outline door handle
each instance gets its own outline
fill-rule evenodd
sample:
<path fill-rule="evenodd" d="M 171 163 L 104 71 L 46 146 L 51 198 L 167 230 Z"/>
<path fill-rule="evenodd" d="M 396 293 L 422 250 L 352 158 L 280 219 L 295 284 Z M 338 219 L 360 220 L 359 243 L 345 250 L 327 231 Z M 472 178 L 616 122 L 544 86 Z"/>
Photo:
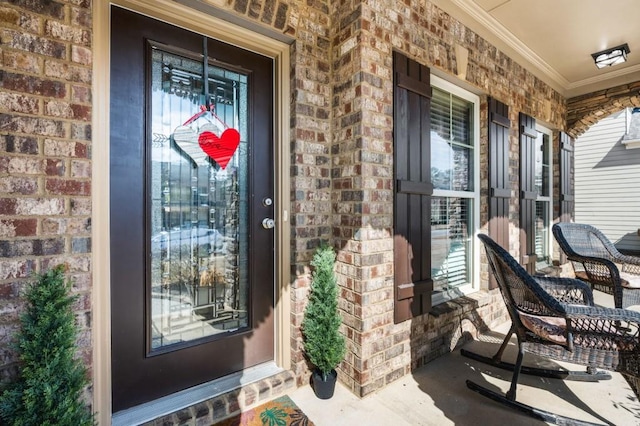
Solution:
<path fill-rule="evenodd" d="M 262 225 L 264 229 L 271 229 L 275 227 L 275 223 L 274 219 L 268 218 L 264 218 L 262 221 Z"/>

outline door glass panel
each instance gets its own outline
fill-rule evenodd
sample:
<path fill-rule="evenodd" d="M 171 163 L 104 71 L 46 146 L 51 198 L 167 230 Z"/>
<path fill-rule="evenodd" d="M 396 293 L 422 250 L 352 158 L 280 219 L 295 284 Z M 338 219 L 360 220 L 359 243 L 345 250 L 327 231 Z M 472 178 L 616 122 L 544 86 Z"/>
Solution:
<path fill-rule="evenodd" d="M 148 148 L 149 174 L 147 182 L 150 261 L 148 297 L 148 341 L 152 351 L 245 328 L 248 324 L 248 199 L 247 122 L 248 99 L 246 75 L 209 64 L 208 91 L 214 114 L 201 110 L 203 103 L 203 63 L 155 47 L 152 51 L 151 124 L 152 142 Z M 199 145 L 199 138 L 206 130 L 220 137 L 227 126 L 239 131 L 240 141 L 225 168 L 209 157 Z M 185 123 L 200 111 L 200 116 L 191 123 Z"/>

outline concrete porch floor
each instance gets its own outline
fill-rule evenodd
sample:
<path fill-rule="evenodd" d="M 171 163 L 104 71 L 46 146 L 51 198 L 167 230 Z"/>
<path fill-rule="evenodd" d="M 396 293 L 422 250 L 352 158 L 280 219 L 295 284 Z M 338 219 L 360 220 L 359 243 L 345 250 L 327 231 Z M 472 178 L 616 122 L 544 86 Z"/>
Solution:
<path fill-rule="evenodd" d="M 309 385 L 302 387 L 289 394 L 291 398 L 317 426 L 362 425 L 372 426 L 467 425 L 544 425 L 544 422 L 528 417 L 467 389 L 465 381 L 469 379 L 494 391 L 504 393 L 508 389 L 512 373 L 463 357 L 458 349 L 452 353 L 436 360 L 395 382 L 378 392 L 361 399 L 338 383 L 333 399 L 321 400 L 316 398 Z M 623 377 L 617 373 L 612 373 L 612 380 L 590 383 L 549 379 L 521 374 L 517 394 L 517 400 L 540 409 L 586 421 L 602 424 L 625 425 L 640 425 L 640 403 Z M 487 355 L 493 355 L 508 330 L 509 323 L 482 335 L 478 340 L 465 344 L 465 348 Z M 543 359 L 525 353 L 525 365 L 541 365 L 548 368 L 561 367 L 581 371 L 585 368 Z M 595 295 L 597 304 L 603 306 L 613 306 L 612 299 L 600 293 Z M 505 355 L 505 360 L 515 360 L 516 348 L 514 338 Z"/>

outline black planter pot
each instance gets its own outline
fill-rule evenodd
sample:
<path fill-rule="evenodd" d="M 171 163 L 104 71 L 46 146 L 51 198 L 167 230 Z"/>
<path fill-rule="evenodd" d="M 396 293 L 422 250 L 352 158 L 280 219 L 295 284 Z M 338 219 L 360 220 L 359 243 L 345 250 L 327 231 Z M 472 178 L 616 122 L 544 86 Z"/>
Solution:
<path fill-rule="evenodd" d="M 326 381 L 322 380 L 322 375 L 315 369 L 312 374 L 312 378 L 313 388 L 316 395 L 320 399 L 329 399 L 333 396 L 336 382 L 337 378 L 337 372 L 333 369 L 328 376 Z"/>

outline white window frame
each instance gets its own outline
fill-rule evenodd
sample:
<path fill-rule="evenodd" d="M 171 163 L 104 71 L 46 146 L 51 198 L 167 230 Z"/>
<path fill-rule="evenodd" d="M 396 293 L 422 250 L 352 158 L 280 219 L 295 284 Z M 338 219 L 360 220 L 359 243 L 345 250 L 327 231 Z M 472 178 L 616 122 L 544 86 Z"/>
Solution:
<path fill-rule="evenodd" d="M 630 134 L 631 126 L 632 119 L 639 120 L 640 118 L 640 113 L 633 113 L 633 108 L 625 108 L 625 115 L 626 127 L 625 134 L 622 141 L 623 146 L 627 149 L 636 149 L 640 148 L 640 140 L 639 136 L 636 131 L 633 135 Z M 637 114 L 637 117 L 633 117 Z"/>
<path fill-rule="evenodd" d="M 471 199 L 471 212 L 473 216 L 471 220 L 472 229 L 469 230 L 469 236 L 472 240 L 471 245 L 472 249 L 471 260 L 471 282 L 467 283 L 456 288 L 456 291 L 434 291 L 432 298 L 432 306 L 460 297 L 460 292 L 464 295 L 478 291 L 480 279 L 480 257 L 479 242 L 477 235 L 480 228 L 480 100 L 479 96 L 435 75 L 431 74 L 431 86 L 455 95 L 473 104 L 473 158 L 473 191 L 458 191 L 434 189 L 432 197 L 454 197 Z"/>
<path fill-rule="evenodd" d="M 547 232 L 547 237 L 546 246 L 548 250 L 547 256 L 548 260 L 543 266 L 538 261 L 536 264 L 536 269 L 538 269 L 551 266 L 552 262 L 553 248 L 553 238 L 551 230 L 553 223 L 553 154 L 553 132 L 549 129 L 536 123 L 536 128 L 537 132 L 547 136 L 548 138 L 547 151 L 548 158 L 549 158 L 547 183 L 548 187 L 548 196 L 537 195 L 536 202 L 539 201 L 547 202 L 547 213 L 549 220 Z"/>

